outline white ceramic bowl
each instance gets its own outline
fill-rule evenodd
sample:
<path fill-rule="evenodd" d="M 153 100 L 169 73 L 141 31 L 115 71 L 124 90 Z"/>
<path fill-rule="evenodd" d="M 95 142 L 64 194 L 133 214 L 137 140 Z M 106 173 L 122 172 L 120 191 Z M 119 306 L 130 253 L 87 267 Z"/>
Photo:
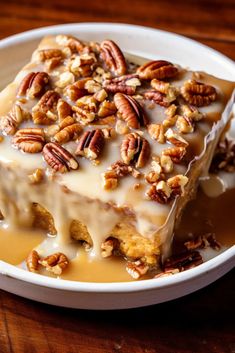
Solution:
<path fill-rule="evenodd" d="M 216 280 L 230 270 L 235 265 L 235 245 L 210 260 L 195 268 L 169 277 L 136 282 L 120 283 L 85 283 L 53 279 L 28 272 L 0 261 L 0 287 L 5 290 L 27 298 L 50 304 L 75 308 L 94 309 L 113 309 L 130 308 L 159 303 L 183 296 L 201 288 Z M 181 36 L 153 29 L 138 26 L 104 23 L 84 23 L 80 24 L 71 24 L 42 28 L 19 34 L 0 41 L 0 77 L 1 87 L 8 83 L 16 73 L 28 60 L 33 50 L 44 35 L 64 33 L 74 35 L 85 40 L 95 40 L 100 41 L 107 38 L 117 41 L 124 51 L 150 58 L 158 58 L 167 59 L 180 64 L 183 66 L 206 71 L 222 78 L 235 81 L 235 64 L 231 60 L 219 53 L 201 44 Z"/>

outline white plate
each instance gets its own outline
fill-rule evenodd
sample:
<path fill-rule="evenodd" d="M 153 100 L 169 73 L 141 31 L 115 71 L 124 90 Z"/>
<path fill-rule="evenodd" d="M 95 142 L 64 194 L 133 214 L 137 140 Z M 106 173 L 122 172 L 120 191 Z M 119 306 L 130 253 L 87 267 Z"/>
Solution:
<path fill-rule="evenodd" d="M 136 282 L 120 283 L 84 283 L 53 279 L 28 272 L 0 261 L 0 288 L 24 297 L 51 304 L 75 308 L 94 309 L 113 309 L 130 308 L 159 303 L 183 296 L 201 288 L 216 280 L 230 270 L 235 265 L 235 245 L 210 260 L 195 268 L 169 277 Z M 20 68 L 28 61 L 32 51 L 44 35 L 64 33 L 75 35 L 82 39 L 100 41 L 107 38 L 113 39 L 120 45 L 122 49 L 128 52 L 150 58 L 158 58 L 167 59 L 193 69 L 199 69 L 223 78 L 235 81 L 235 65 L 231 60 L 219 53 L 205 46 L 184 37 L 166 32 L 138 26 L 118 24 L 85 23 L 77 24 L 61 25 L 43 28 L 19 34 L 0 41 L 0 81 L 2 86 L 9 82 Z"/>

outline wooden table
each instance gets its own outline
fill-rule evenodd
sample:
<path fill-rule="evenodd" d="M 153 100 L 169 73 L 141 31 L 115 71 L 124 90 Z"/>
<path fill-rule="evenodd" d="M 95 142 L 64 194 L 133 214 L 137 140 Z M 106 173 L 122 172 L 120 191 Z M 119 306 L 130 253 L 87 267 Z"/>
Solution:
<path fill-rule="evenodd" d="M 0 290 L 0 353 L 50 353 L 181 353 L 235 353 L 234 300 L 235 296 L 234 283 L 234 270 L 221 279 L 201 291 L 175 301 L 147 308 L 123 311 L 107 312 L 98 312 L 64 309 L 41 304 L 20 298 Z M 166 0 L 134 0 L 130 1 L 124 0 L 117 1 L 105 0 L 74 1 L 70 0 L 20 0 L 1 1 L 0 16 L 0 37 L 3 38 L 9 35 L 33 28 L 67 22 L 101 21 L 134 23 L 158 28 L 186 35 L 210 46 L 235 59 L 235 0 L 176 1 Z"/>

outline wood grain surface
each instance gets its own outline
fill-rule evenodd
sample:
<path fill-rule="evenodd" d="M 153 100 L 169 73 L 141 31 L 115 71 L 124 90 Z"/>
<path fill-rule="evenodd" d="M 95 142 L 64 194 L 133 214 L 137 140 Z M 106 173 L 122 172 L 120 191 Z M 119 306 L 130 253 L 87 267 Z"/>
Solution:
<path fill-rule="evenodd" d="M 66 309 L 40 304 L 0 291 L 0 353 L 139 353 L 235 353 L 235 311 L 234 300 L 235 296 L 234 279 L 235 270 L 208 287 L 186 297 L 167 303 L 146 308 L 109 312 L 87 311 Z M 169 0 L 118 0 L 91 0 L 87 1 L 59 0 L 0 0 L 0 38 L 26 30 L 47 25 L 72 22 L 98 21 L 131 23 L 149 26 L 179 33 L 195 39 L 216 49 L 235 60 L 235 0 L 175 1 Z"/>

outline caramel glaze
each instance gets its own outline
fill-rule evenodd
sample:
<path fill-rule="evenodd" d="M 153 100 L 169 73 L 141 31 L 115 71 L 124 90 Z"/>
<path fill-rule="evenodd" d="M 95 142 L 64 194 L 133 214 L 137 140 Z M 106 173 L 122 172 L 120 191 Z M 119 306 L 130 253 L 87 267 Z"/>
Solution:
<path fill-rule="evenodd" d="M 230 246 L 235 244 L 235 219 L 234 215 L 235 209 L 235 188 L 226 191 L 217 197 L 214 198 L 206 196 L 201 189 L 198 190 L 197 198 L 189 202 L 184 211 L 182 217 L 180 224 L 175 233 L 175 243 L 182 243 L 193 235 L 194 236 L 202 235 L 206 233 L 214 233 L 218 241 L 225 246 Z"/>

